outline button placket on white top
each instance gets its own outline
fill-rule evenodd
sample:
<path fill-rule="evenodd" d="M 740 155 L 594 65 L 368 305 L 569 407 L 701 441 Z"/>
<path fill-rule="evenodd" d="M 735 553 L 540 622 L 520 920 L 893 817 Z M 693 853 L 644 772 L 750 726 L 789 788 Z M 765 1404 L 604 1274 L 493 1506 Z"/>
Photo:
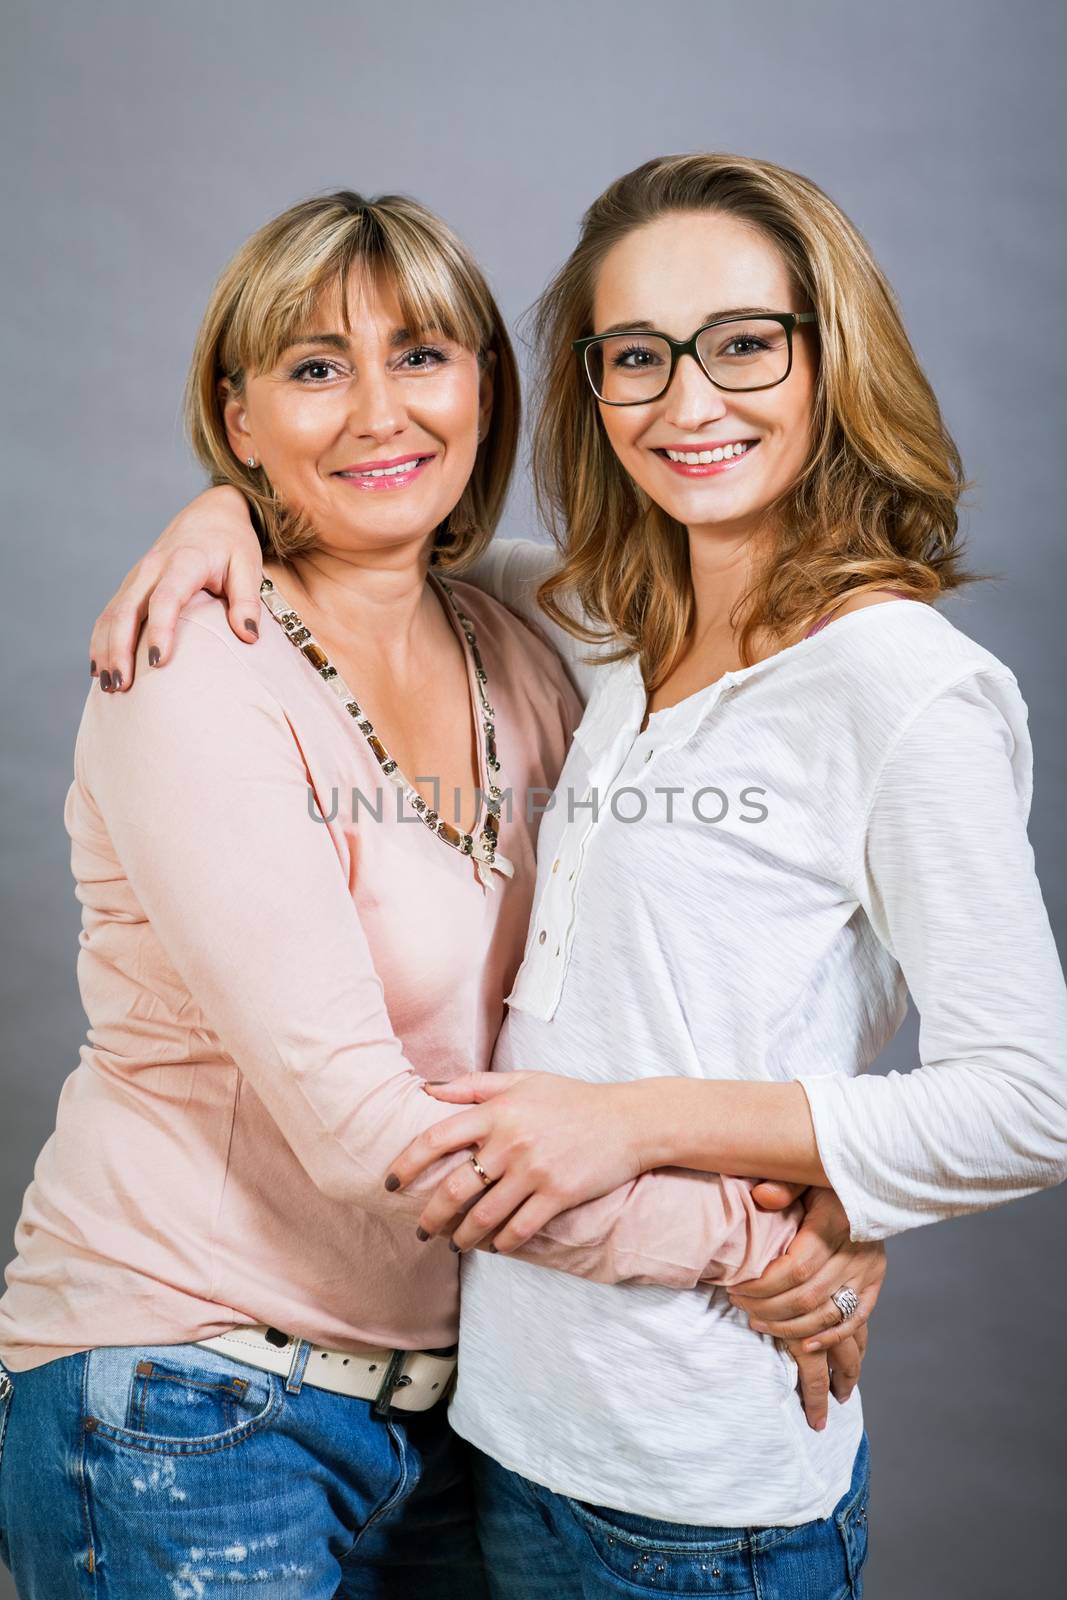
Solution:
<path fill-rule="evenodd" d="M 632 668 L 622 670 L 577 741 L 590 754 L 586 787 L 579 803 L 589 807 L 566 823 L 561 831 L 553 864 L 546 877 L 534 919 L 535 937 L 530 943 L 523 966 L 522 985 L 531 982 L 546 1016 L 552 1016 L 560 1000 L 575 931 L 578 888 L 592 835 L 611 804 L 611 797 L 619 786 L 638 787 L 638 779 L 652 778 L 651 764 L 656 754 L 664 754 L 687 743 L 707 716 L 737 687 L 728 673 L 707 689 L 658 714 L 642 734 L 639 730 L 647 702 L 644 687 Z M 604 749 L 596 750 L 596 735 L 602 731 L 608 736 Z M 556 804 L 568 804 L 568 796 L 560 794 Z M 591 806 L 593 794 L 598 798 L 595 818 Z"/>
<path fill-rule="evenodd" d="M 573 938 L 578 890 L 589 841 L 601 818 L 614 785 L 632 755 L 645 703 L 644 688 L 632 665 L 622 665 L 605 688 L 607 692 L 591 710 L 575 741 L 589 755 L 584 791 L 572 803 L 568 793 L 557 791 L 556 805 L 575 806 L 560 832 L 553 864 L 545 878 L 533 919 L 534 934 L 528 945 L 526 956 L 512 995 L 519 1001 L 519 991 L 530 980 L 545 1016 L 551 1016 L 559 1002 Z M 597 749 L 597 738 L 603 733 L 608 740 L 602 749 Z"/>

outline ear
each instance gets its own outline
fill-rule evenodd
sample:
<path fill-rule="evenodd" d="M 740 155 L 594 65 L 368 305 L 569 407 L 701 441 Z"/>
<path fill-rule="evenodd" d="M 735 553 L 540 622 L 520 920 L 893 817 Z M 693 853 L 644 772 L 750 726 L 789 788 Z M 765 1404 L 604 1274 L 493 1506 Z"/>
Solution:
<path fill-rule="evenodd" d="M 248 428 L 245 398 L 234 387 L 228 378 L 219 382 L 218 393 L 228 440 L 231 448 L 238 460 L 243 462 L 256 453 Z"/>
<path fill-rule="evenodd" d="M 480 377 L 479 390 L 479 439 L 483 441 L 488 432 L 492 414 L 494 393 L 494 377 L 497 357 L 495 350 L 486 351 Z"/>

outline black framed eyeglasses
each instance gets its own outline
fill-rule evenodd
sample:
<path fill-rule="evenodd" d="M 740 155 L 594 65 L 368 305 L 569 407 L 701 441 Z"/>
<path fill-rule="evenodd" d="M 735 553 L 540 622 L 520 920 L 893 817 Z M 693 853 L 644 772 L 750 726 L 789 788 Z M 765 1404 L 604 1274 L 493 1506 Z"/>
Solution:
<path fill-rule="evenodd" d="M 783 382 L 791 373 L 794 329 L 799 325 L 818 322 L 816 312 L 788 312 L 719 319 L 703 325 L 686 341 L 677 341 L 664 333 L 644 330 L 624 330 L 579 339 L 572 343 L 598 401 L 611 405 L 643 404 L 660 398 L 670 386 L 678 360 L 685 354 L 691 355 L 714 386 L 732 392 L 767 389 Z"/>

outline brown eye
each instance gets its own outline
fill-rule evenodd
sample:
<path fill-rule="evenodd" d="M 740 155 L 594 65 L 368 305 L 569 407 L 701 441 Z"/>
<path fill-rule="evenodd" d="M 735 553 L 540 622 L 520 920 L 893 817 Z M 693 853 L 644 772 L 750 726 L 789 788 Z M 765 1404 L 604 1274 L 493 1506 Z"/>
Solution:
<path fill-rule="evenodd" d="M 313 358 L 303 362 L 295 369 L 291 375 L 294 379 L 311 384 L 324 381 L 339 371 L 335 363 L 322 358 Z"/>

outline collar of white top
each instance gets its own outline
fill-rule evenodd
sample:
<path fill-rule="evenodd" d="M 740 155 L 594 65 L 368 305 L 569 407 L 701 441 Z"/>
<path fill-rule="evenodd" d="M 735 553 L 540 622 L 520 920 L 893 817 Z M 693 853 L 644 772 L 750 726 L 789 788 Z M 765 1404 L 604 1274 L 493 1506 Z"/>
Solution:
<path fill-rule="evenodd" d="M 928 612 L 931 608 L 925 603 L 900 598 L 893 603 L 863 608 L 835 619 L 816 632 L 749 666 L 734 669 L 654 716 L 663 720 L 651 722 L 643 737 L 654 738 L 658 727 L 663 729 L 663 744 L 673 746 L 687 742 L 713 706 L 746 682 L 789 663 L 808 652 L 825 652 L 828 640 L 840 640 L 849 623 L 862 617 L 869 628 L 871 616 L 891 614 L 898 620 L 902 613 Z M 591 756 L 599 756 L 618 741 L 624 748 L 634 742 L 644 717 L 648 697 L 637 655 L 601 666 L 584 716 L 574 736 Z"/>

